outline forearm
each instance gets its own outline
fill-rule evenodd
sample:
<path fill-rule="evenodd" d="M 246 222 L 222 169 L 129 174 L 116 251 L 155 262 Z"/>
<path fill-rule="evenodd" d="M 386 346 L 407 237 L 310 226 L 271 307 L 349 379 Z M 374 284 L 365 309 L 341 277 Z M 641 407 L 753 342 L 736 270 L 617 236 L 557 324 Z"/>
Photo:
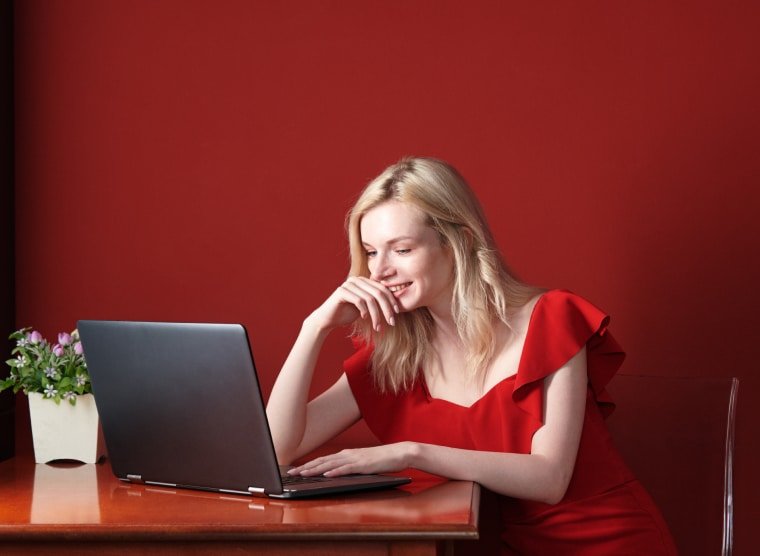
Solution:
<path fill-rule="evenodd" d="M 575 462 L 554 460 L 544 455 L 475 451 L 407 441 L 366 448 L 346 449 L 336 453 L 320 457 L 293 469 L 291 473 L 309 476 L 317 475 L 338 476 L 353 473 L 379 473 L 399 471 L 411 467 L 455 480 L 467 480 L 477 482 L 493 491 L 507 496 L 556 504 L 564 497 Z"/>
<path fill-rule="evenodd" d="M 304 322 L 297 338 L 274 384 L 267 407 L 267 413 L 275 450 L 280 461 L 289 461 L 297 451 L 303 437 L 306 425 L 306 415 L 309 389 L 320 350 L 329 331 L 324 330 L 308 317 Z"/>
<path fill-rule="evenodd" d="M 545 401 L 543 418 L 544 424 L 532 436 L 530 454 L 473 451 L 450 448 L 428 444 L 413 444 L 410 448 L 410 465 L 437 474 L 451 478 L 473 480 L 496 492 L 512 497 L 549 503 L 557 503 L 564 497 L 575 467 L 583 424 L 588 385 L 585 348 L 581 350 L 560 369 L 545 379 L 544 384 Z"/>
<path fill-rule="evenodd" d="M 558 503 L 564 495 L 574 466 L 552 461 L 546 456 L 535 454 L 521 454 L 467 450 L 420 443 L 408 443 L 408 466 L 452 479 L 474 481 L 495 492 L 512 497 L 549 503 Z"/>

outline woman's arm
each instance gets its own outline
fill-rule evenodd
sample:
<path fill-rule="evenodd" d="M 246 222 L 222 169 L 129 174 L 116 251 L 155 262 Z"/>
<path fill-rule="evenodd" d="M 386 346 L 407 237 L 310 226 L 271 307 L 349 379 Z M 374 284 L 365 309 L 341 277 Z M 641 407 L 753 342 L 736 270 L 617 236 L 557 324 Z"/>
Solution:
<path fill-rule="evenodd" d="M 378 283 L 365 278 L 355 277 L 349 279 L 334 292 L 325 302 L 306 319 L 275 383 L 267 407 L 267 415 L 278 460 L 282 464 L 288 464 L 298 457 L 307 453 L 349 426 L 359 418 L 360 413 L 344 375 L 331 388 L 307 405 L 308 395 L 317 359 L 325 339 L 334 328 L 349 324 L 358 318 L 369 318 L 377 329 L 385 324 L 394 324 L 395 300 L 389 290 Z"/>
<path fill-rule="evenodd" d="M 303 324 L 299 334 L 276 380 L 267 405 L 267 416 L 277 457 L 280 464 L 288 464 L 298 456 L 299 448 L 304 436 L 307 422 L 307 408 L 308 394 L 317 358 L 329 330 L 322 330 L 314 322 L 307 319 Z"/>
<path fill-rule="evenodd" d="M 555 504 L 563 498 L 572 475 L 583 425 L 587 387 L 586 355 L 585 347 L 564 366 L 545 379 L 544 425 L 533 436 L 530 454 L 519 454 L 468 450 L 411 442 L 406 442 L 370 448 L 347 450 L 309 462 L 293 471 L 304 475 L 323 474 L 329 476 L 360 472 L 365 473 L 397 471 L 409 466 L 453 479 L 476 481 L 493 491 L 509 496 Z"/>

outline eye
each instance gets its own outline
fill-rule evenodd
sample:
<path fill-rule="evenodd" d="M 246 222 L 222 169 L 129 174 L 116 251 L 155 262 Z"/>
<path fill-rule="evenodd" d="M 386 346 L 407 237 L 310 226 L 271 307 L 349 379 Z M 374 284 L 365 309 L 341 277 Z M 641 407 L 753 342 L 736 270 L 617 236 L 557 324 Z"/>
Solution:
<path fill-rule="evenodd" d="M 397 249 L 396 252 L 397 254 L 402 255 L 408 254 L 411 250 L 412 249 L 407 248 L 405 249 Z"/>
<path fill-rule="evenodd" d="M 368 250 L 367 252 L 366 250 L 366 255 L 368 258 L 372 258 L 375 256 L 377 252 L 372 250 Z"/>

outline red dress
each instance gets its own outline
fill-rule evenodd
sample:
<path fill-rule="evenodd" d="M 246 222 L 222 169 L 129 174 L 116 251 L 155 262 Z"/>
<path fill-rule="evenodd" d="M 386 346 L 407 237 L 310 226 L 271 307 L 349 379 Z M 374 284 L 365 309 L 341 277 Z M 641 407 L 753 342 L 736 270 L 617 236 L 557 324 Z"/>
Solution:
<path fill-rule="evenodd" d="M 404 441 L 413 441 L 473 450 L 530 453 L 532 436 L 542 424 L 543 379 L 560 368 L 585 345 L 587 349 L 588 388 L 585 418 L 574 473 L 563 500 L 556 505 L 499 496 L 503 525 L 503 553 L 529 555 L 673 555 L 677 553 L 666 524 L 653 501 L 622 460 L 603 422 L 615 407 L 604 388 L 623 362 L 624 353 L 607 329 L 609 317 L 586 300 L 567 291 L 553 290 L 542 295 L 533 309 L 517 373 L 501 381 L 469 408 L 431 397 L 421 375 L 412 388 L 399 394 L 381 394 L 375 389 L 368 365 L 371 349 L 366 347 L 356 352 L 344 365 L 351 389 L 366 423 L 383 444 Z"/>

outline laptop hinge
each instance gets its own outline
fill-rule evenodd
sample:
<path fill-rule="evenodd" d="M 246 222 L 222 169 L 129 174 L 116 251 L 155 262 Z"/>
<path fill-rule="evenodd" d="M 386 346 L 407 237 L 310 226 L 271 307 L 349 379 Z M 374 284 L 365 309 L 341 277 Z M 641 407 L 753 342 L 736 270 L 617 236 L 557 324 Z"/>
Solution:
<path fill-rule="evenodd" d="M 255 487 L 248 487 L 248 490 L 251 494 L 256 495 L 264 495 L 265 493 L 265 488 Z"/>
<path fill-rule="evenodd" d="M 127 480 L 133 483 L 144 483 L 142 479 L 142 476 L 137 474 L 127 474 Z"/>

